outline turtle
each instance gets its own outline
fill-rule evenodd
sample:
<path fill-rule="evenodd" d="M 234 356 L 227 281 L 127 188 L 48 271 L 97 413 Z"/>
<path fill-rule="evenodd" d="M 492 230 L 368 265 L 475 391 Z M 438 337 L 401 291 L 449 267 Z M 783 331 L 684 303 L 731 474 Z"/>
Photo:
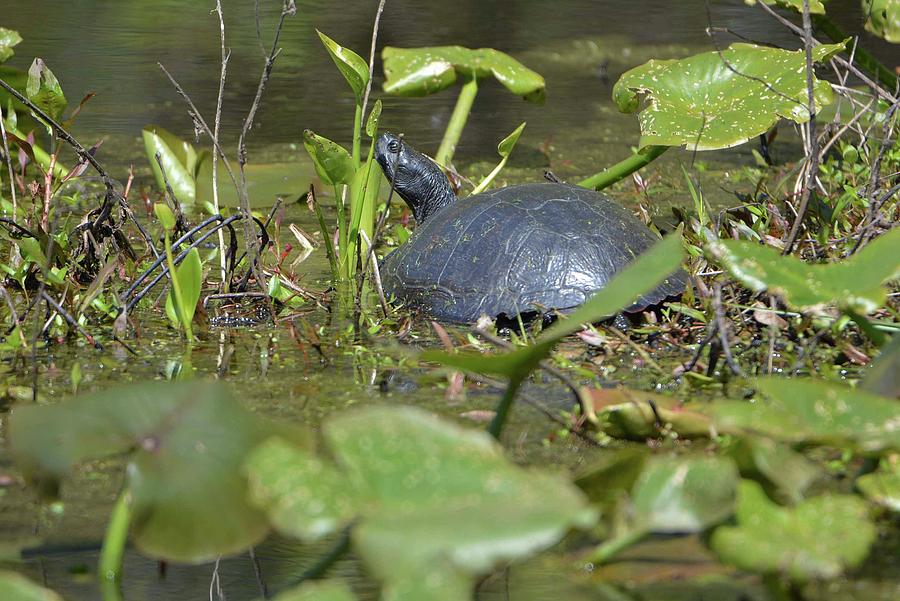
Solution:
<path fill-rule="evenodd" d="M 445 322 L 474 323 L 481 317 L 515 319 L 519 317 L 571 312 L 600 289 L 621 269 L 660 239 L 628 210 L 600 192 L 560 182 L 530 183 L 499 188 L 458 199 L 446 175 L 435 162 L 392 133 L 382 133 L 376 143 L 375 156 L 387 179 L 411 210 L 418 226 L 407 241 L 384 257 L 380 269 L 384 292 L 410 307 Z M 683 292 L 688 282 L 687 274 L 679 269 L 624 311 L 635 314 Z"/>

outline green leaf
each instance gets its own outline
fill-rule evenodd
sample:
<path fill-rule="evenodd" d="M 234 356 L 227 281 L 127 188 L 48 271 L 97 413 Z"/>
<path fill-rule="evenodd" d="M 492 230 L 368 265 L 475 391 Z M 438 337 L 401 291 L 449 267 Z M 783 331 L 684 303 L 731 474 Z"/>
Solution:
<path fill-rule="evenodd" d="M 527 376 L 552 349 L 559 340 L 581 329 L 583 323 L 594 323 L 611 316 L 634 303 L 636 299 L 656 288 L 664 279 L 677 271 L 684 258 L 681 235 L 671 235 L 657 243 L 620 272 L 602 289 L 585 302 L 582 306 L 567 317 L 562 317 L 552 326 L 543 332 L 532 345 L 511 352 L 488 355 L 480 353 L 449 353 L 430 351 L 422 353 L 421 359 L 479 373 L 494 374 L 520 380 Z"/>
<path fill-rule="evenodd" d="M 497 149 L 499 154 L 502 158 L 506 158 L 510 155 L 526 125 L 524 121 L 512 132 L 499 143 Z"/>
<path fill-rule="evenodd" d="M 589 527 L 597 518 L 581 493 L 562 477 L 539 470 L 517 467 L 505 458 L 501 447 L 485 432 L 466 430 L 414 408 L 367 408 L 333 418 L 322 427 L 332 463 L 293 448 L 278 439 L 268 441 L 249 457 L 247 465 L 254 501 L 268 510 L 275 527 L 283 533 L 312 541 L 353 522 L 353 547 L 372 572 L 385 583 L 384 599 L 462 599 L 470 596 L 475 577 L 489 572 L 498 563 L 521 558 L 555 543 L 572 527 Z"/>
<path fill-rule="evenodd" d="M 805 491 L 820 474 L 821 470 L 814 464 L 788 446 L 764 437 L 747 436 L 740 439 L 728 450 L 728 454 L 737 464 L 742 476 L 762 482 L 767 488 L 771 488 L 783 498 L 793 503 L 801 502 Z"/>
<path fill-rule="evenodd" d="M 866 18 L 865 29 L 886 40 L 893 43 L 900 43 L 900 0 L 862 0 L 862 11 Z"/>
<path fill-rule="evenodd" d="M 767 131 L 782 117 L 800 123 L 809 120 L 804 50 L 791 51 L 737 43 L 720 52 L 712 51 L 677 60 L 652 60 L 623 74 L 613 88 L 613 97 L 620 110 L 627 113 L 638 112 L 641 131 L 640 146 L 684 146 L 689 149 L 706 150 L 736 146 Z M 833 95 L 831 85 L 824 80 L 814 83 L 816 109 L 831 103 Z M 845 48 L 845 43 L 818 46 L 813 49 L 813 61 L 824 62 Z"/>
<path fill-rule="evenodd" d="M 340 145 L 307 129 L 303 133 L 303 144 L 314 164 L 316 172 L 326 185 L 348 184 L 352 183 L 356 169 L 350 153 Z"/>
<path fill-rule="evenodd" d="M 166 190 L 165 183 L 167 177 L 169 183 L 179 202 L 189 206 L 196 203 L 197 198 L 195 177 L 199 168 L 196 152 L 191 144 L 178 138 L 173 134 L 160 127 L 151 125 L 143 128 L 142 135 L 146 153 L 158 187 L 162 191 Z M 157 153 L 161 156 L 158 164 L 155 156 Z M 165 179 L 160 168 L 160 163 L 165 171 Z"/>
<path fill-rule="evenodd" d="M 894 399 L 900 399 L 900 335 L 895 334 L 887 345 L 881 350 L 881 354 L 873 361 L 871 366 L 867 371 L 860 385 L 860 389 L 875 394 Z"/>
<path fill-rule="evenodd" d="M 781 508 L 768 499 L 758 483 L 744 480 L 740 486 L 736 515 L 738 526 L 721 526 L 712 533 L 711 546 L 722 561 L 754 573 L 785 576 L 796 582 L 803 582 L 814 579 L 839 577 L 847 568 L 857 567 L 866 558 L 876 535 L 876 528 L 868 519 L 866 503 L 857 497 L 846 495 L 829 495 L 816 497 L 791 508 Z"/>
<path fill-rule="evenodd" d="M 174 214 L 169 206 L 165 202 L 154 203 L 154 213 L 165 231 L 170 232 L 174 230 L 176 224 L 176 220 Z"/>
<path fill-rule="evenodd" d="M 675 533 L 698 532 L 729 517 L 733 512 L 739 476 L 734 464 L 731 460 L 712 457 L 672 457 L 652 457 L 633 488 L 632 496 L 637 523 L 655 533 Z"/>
<path fill-rule="evenodd" d="M 402 96 L 425 96 L 442 90 L 453 85 L 459 74 L 465 82 L 475 77 L 480 79 L 494 77 L 511 92 L 532 102 L 543 104 L 545 97 L 545 82 L 541 75 L 529 69 L 505 53 L 490 48 L 472 49 L 457 46 L 406 48 L 385 47 L 382 53 L 385 77 L 384 89 L 387 93 Z"/>
<path fill-rule="evenodd" d="M 315 582 L 308 582 L 279 594 L 275 597 L 273 601 L 355 601 L 355 597 L 347 584 L 342 581 L 332 580 Z"/>
<path fill-rule="evenodd" d="M 765 4 L 771 6 L 775 6 L 792 9 L 800 13 L 803 11 L 803 0 L 759 0 Z M 810 14 L 825 14 L 825 7 L 821 0 L 809 0 L 809 8 Z M 758 0 L 749 0 L 744 0 L 747 5 L 755 5 Z"/>
<path fill-rule="evenodd" d="M 45 588 L 33 583 L 24 576 L 15 572 L 4 570 L 0 572 L 0 598 L 4 601 L 63 601 L 61 597 L 50 589 Z"/>
<path fill-rule="evenodd" d="M 58 120 L 68 103 L 58 81 L 52 72 L 40 58 L 35 58 L 28 72 L 28 79 L 26 87 L 26 97 L 54 120 Z"/>
<path fill-rule="evenodd" d="M 178 324 L 192 323 L 197 304 L 200 298 L 202 283 L 202 264 L 199 252 L 196 248 L 192 248 L 186 257 L 176 268 L 176 276 L 179 282 L 181 293 L 183 297 L 184 306 L 180 307 L 181 315 L 176 312 L 175 291 L 171 288 L 167 297 L 165 308 L 168 317 L 173 323 Z"/>
<path fill-rule="evenodd" d="M 756 432 L 785 442 L 845 446 L 868 452 L 881 452 L 887 450 L 900 450 L 900 403 L 841 384 L 809 379 L 765 377 L 757 380 L 757 387 L 769 400 L 743 401 L 720 401 L 712 405 L 710 410 L 718 429 Z"/>
<path fill-rule="evenodd" d="M 350 49 L 341 46 L 322 32 L 317 30 L 317 34 L 341 73 L 349 84 L 355 95 L 357 104 L 361 103 L 369 77 L 368 65 L 364 59 Z"/>
<path fill-rule="evenodd" d="M 707 252 L 715 258 L 740 282 L 755 292 L 768 291 L 780 296 L 792 307 L 804 309 L 820 305 L 832 305 L 864 313 L 871 313 L 883 305 L 887 294 L 882 284 L 900 275 L 900 262 L 885 260 L 885 257 L 900 256 L 900 228 L 895 228 L 876 239 L 851 258 L 828 264 L 809 264 L 794 256 L 782 256 L 776 249 L 747 241 L 719 240 L 707 244 Z"/>
<path fill-rule="evenodd" d="M 249 451 L 281 428 L 292 442 L 306 439 L 282 424 L 266 421 L 243 409 L 224 385 L 195 381 L 172 383 L 155 382 L 111 389 L 96 394 L 80 396 L 57 405 L 15 405 L 8 421 L 9 446 L 14 460 L 30 481 L 47 494 L 56 493 L 64 476 L 78 463 L 109 457 L 127 456 L 127 488 L 131 498 L 132 532 L 136 546 L 152 557 L 184 562 L 203 562 L 242 550 L 262 540 L 268 531 L 266 515 L 249 504 L 246 479 L 239 469 Z"/>
<path fill-rule="evenodd" d="M 862 476 L 856 480 L 856 486 L 866 498 L 895 512 L 900 512 L 900 457 L 896 454 L 881 460 L 878 470 Z"/>
<path fill-rule="evenodd" d="M 35 238 L 28 237 L 24 237 L 16 242 L 23 258 L 36 264 L 44 270 L 48 268 L 48 260 L 42 249 L 39 241 Z"/>
<path fill-rule="evenodd" d="M 599 454 L 597 458 L 580 470 L 575 479 L 575 483 L 588 497 L 591 503 L 600 507 L 604 515 L 608 513 L 618 499 L 632 489 L 635 483 L 645 467 L 649 454 L 646 448 L 625 448 Z"/>
<path fill-rule="evenodd" d="M 13 56 L 14 52 L 13 48 L 23 40 L 17 31 L 1 27 L 0 28 L 0 64 L 1 64 Z"/>
<path fill-rule="evenodd" d="M 374 104 L 368 115 L 365 127 L 366 134 L 371 138 L 374 138 L 377 132 L 378 124 L 382 111 L 382 102 L 379 98 Z"/>

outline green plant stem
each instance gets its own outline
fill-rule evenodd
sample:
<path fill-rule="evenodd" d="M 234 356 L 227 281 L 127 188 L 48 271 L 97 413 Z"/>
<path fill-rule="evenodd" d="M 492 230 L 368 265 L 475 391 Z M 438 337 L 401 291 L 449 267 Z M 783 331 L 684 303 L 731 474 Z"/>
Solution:
<path fill-rule="evenodd" d="M 348 239 L 348 225 L 345 214 L 345 209 L 343 191 L 336 184 L 333 188 L 335 199 L 339 233 L 337 253 L 340 273 L 343 276 L 348 268 L 345 264 L 345 259 L 347 255 Z M 348 189 L 345 185 L 344 189 Z"/>
<path fill-rule="evenodd" d="M 346 527 L 340 534 L 331 548 L 311 566 L 304 571 L 298 578 L 291 583 L 292 587 L 307 581 L 317 579 L 324 575 L 329 568 L 348 552 L 350 548 L 351 540 L 351 527 Z"/>
<path fill-rule="evenodd" d="M 476 187 L 471 194 L 474 195 L 483 192 L 487 187 L 496 177 L 504 167 L 508 160 L 509 154 L 498 163 L 498 164 Z"/>
<path fill-rule="evenodd" d="M 449 166 L 455 152 L 456 147 L 464 128 L 478 90 L 477 78 L 473 77 L 470 81 L 462 86 L 457 102 L 434 160 L 440 165 Z"/>
<path fill-rule="evenodd" d="M 515 378 L 511 378 L 502 398 L 497 406 L 494 417 L 489 426 L 488 431 L 495 439 L 500 440 L 501 434 L 517 392 L 523 379 L 520 376 Z"/>
<path fill-rule="evenodd" d="M 361 138 L 362 116 L 362 107 L 360 103 L 357 103 L 355 111 L 352 150 L 352 158 L 355 169 L 359 167 L 361 150 Z"/>
<path fill-rule="evenodd" d="M 165 233 L 165 248 L 168 267 L 174 294 L 175 311 L 179 318 L 185 331 L 185 335 L 189 342 L 193 342 L 193 337 L 191 323 L 183 309 L 184 305 L 184 300 L 179 280 L 177 276 L 174 260 L 171 247 L 171 240 L 168 230 Z"/>
<path fill-rule="evenodd" d="M 596 548 L 589 560 L 597 564 L 602 564 L 606 563 L 616 555 L 641 540 L 648 534 L 648 530 L 642 526 L 636 528 L 605 542 Z"/>
<path fill-rule="evenodd" d="M 631 156 L 608 168 L 581 181 L 577 185 L 587 188 L 601 190 L 621 180 L 642 168 L 663 154 L 670 147 L 666 146 L 655 146 L 651 145 L 644 148 Z"/>
<path fill-rule="evenodd" d="M 131 515 L 131 511 L 128 502 L 128 490 L 123 490 L 120 494 L 110 516 L 100 554 L 98 569 L 98 574 L 101 584 L 108 583 L 117 583 L 121 582 L 124 552 L 127 539 Z"/>
<path fill-rule="evenodd" d="M 888 92 L 893 93 L 897 85 L 898 77 L 895 73 L 864 49 L 861 45 L 857 44 L 853 54 L 855 63 L 875 77 L 878 82 L 886 88 Z M 843 31 L 826 15 L 811 15 L 816 29 L 824 34 L 835 43 L 839 43 L 850 37 Z"/>

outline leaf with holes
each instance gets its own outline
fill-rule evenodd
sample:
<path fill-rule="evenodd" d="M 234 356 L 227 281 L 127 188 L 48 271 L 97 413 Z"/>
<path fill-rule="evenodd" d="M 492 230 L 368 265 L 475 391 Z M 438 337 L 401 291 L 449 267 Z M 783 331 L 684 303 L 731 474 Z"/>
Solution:
<path fill-rule="evenodd" d="M 17 31 L 1 27 L 0 28 L 0 64 L 1 64 L 13 56 L 14 52 L 13 48 L 23 40 Z"/>
<path fill-rule="evenodd" d="M 741 483 L 736 513 L 737 526 L 721 526 L 713 532 L 710 544 L 721 560 L 747 571 L 760 574 L 784 576 L 798 583 L 819 578 L 834 578 L 841 575 L 845 570 L 860 565 L 867 555 L 876 535 L 875 526 L 868 520 L 866 503 L 858 497 L 847 495 L 828 495 L 812 498 L 794 507 L 784 508 L 771 502 L 758 483 L 746 480 Z"/>
<path fill-rule="evenodd" d="M 862 11 L 866 18 L 865 29 L 886 40 L 893 43 L 900 43 L 900 0 L 862 0 Z"/>
<path fill-rule="evenodd" d="M 304 433 L 264 420 L 242 408 L 224 385 L 195 381 L 172 383 L 157 382 L 115 388 L 99 393 L 81 396 L 55 405 L 19 405 L 12 409 L 8 424 L 9 444 L 13 458 L 31 483 L 48 496 L 57 494 L 63 478 L 77 463 L 127 454 L 127 487 L 131 501 L 132 533 L 137 547 L 150 556 L 173 561 L 202 562 L 242 550 L 262 540 L 268 532 L 268 519 L 248 500 L 247 481 L 240 468 L 250 450 L 279 429 L 293 444 L 307 441 Z"/>
<path fill-rule="evenodd" d="M 640 146 L 684 146 L 689 149 L 706 150 L 726 148 L 741 144 L 767 131 L 782 117 L 801 124 L 809 119 L 805 59 L 804 50 L 792 51 L 737 43 L 720 52 L 713 51 L 675 60 L 652 60 L 623 74 L 613 88 L 613 97 L 620 110 L 627 113 L 638 112 L 641 131 Z M 816 108 L 832 103 L 833 92 L 829 82 L 816 80 L 814 84 Z M 845 43 L 817 46 L 813 51 L 813 61 L 822 63 L 845 48 Z"/>
<path fill-rule="evenodd" d="M 57 79 L 41 58 L 35 58 L 28 72 L 28 78 L 26 86 L 26 95 L 29 100 L 46 113 L 51 118 L 57 121 L 67 105 L 67 101 L 59 83 Z"/>
<path fill-rule="evenodd" d="M 582 494 L 563 477 L 543 471 L 518 467 L 505 458 L 501 447 L 485 432 L 465 430 L 415 408 L 368 408 L 333 418 L 322 427 L 332 461 L 321 459 L 273 437 L 250 456 L 246 466 L 255 503 L 267 510 L 277 530 L 304 540 L 315 540 L 352 523 L 353 547 L 371 571 L 385 583 L 384 599 L 468 599 L 476 578 L 500 563 L 527 556 L 557 542 L 570 528 L 591 526 L 597 517 Z"/>

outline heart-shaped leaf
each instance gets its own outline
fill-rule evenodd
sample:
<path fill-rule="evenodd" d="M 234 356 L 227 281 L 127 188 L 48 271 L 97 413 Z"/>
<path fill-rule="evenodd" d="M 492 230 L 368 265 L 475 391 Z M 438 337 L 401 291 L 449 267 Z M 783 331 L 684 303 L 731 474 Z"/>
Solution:
<path fill-rule="evenodd" d="M 317 30 L 317 34 L 336 65 L 352 89 L 356 98 L 357 103 L 361 103 L 369 77 L 368 64 L 363 58 L 351 50 L 340 45 L 322 32 Z"/>
<path fill-rule="evenodd" d="M 23 40 L 17 31 L 1 27 L 0 28 L 0 64 L 1 64 L 13 56 L 14 52 L 13 48 Z"/>
<path fill-rule="evenodd" d="M 197 154 L 192 145 L 164 129 L 157 126 L 150 125 L 143 128 L 142 135 L 146 153 L 159 190 L 166 191 L 166 178 L 179 202 L 186 205 L 192 205 L 197 202 L 195 177 L 197 166 Z M 160 162 L 165 172 L 165 179 L 160 168 Z M 155 160 L 157 152 L 160 156 L 160 161 Z"/>
<path fill-rule="evenodd" d="M 21 574 L 9 571 L 0 571 L 0 598 L 4 601 L 63 601 L 61 596 L 50 590 L 33 583 Z"/>
<path fill-rule="evenodd" d="M 623 74 L 613 88 L 613 97 L 620 110 L 627 113 L 638 112 L 641 131 L 640 146 L 679 146 L 699 150 L 721 149 L 738 145 L 767 131 L 782 117 L 800 123 L 809 120 L 804 50 L 791 51 L 737 43 L 720 52 L 714 51 L 675 60 L 652 60 Z M 817 109 L 831 103 L 833 95 L 830 83 L 817 80 L 814 85 Z M 845 48 L 845 43 L 818 46 L 813 49 L 813 61 L 820 62 L 827 60 Z"/>
<path fill-rule="evenodd" d="M 350 153 L 340 145 L 307 129 L 303 133 L 303 143 L 314 164 L 316 172 L 325 184 L 332 185 L 352 183 L 356 169 Z"/>
<path fill-rule="evenodd" d="M 900 0 L 862 0 L 862 11 L 866 18 L 865 29 L 886 40 L 893 43 L 900 43 Z"/>
<path fill-rule="evenodd" d="M 754 432 L 792 443 L 821 444 L 853 447 L 869 453 L 900 449 L 900 403 L 838 383 L 797 378 L 792 379 L 768 377 L 757 380 L 757 388 L 769 399 L 754 401 L 720 401 L 712 405 L 710 411 L 719 430 Z"/>
<path fill-rule="evenodd" d="M 464 599 L 470 596 L 475 576 L 489 572 L 499 562 L 524 557 L 556 542 L 572 527 L 589 527 L 597 518 L 581 493 L 563 478 L 543 471 L 517 467 L 504 457 L 501 447 L 483 431 L 467 431 L 414 408 L 367 408 L 333 418 L 322 427 L 333 464 L 273 438 L 265 443 L 247 461 L 254 501 L 266 508 L 277 530 L 311 541 L 353 522 L 352 539 L 357 552 L 374 574 L 385 582 L 384 600 Z"/>
<path fill-rule="evenodd" d="M 794 256 L 782 256 L 776 249 L 747 241 L 729 240 L 716 240 L 707 245 L 707 252 L 715 258 L 740 282 L 757 293 L 767 290 L 780 296 L 791 306 L 804 309 L 820 305 L 836 305 L 842 308 L 867 313 L 874 311 L 883 305 L 886 297 L 885 282 L 900 275 L 900 263 L 884 258 L 900 256 L 900 228 L 894 228 L 876 239 L 851 258 L 830 264 L 810 264 Z"/>
<path fill-rule="evenodd" d="M 47 494 L 55 494 L 64 475 L 78 462 L 128 454 L 127 485 L 131 500 L 132 532 L 136 545 L 148 555 L 174 561 L 195 562 L 211 561 L 221 555 L 238 552 L 261 540 L 268 531 L 266 515 L 249 503 L 246 480 L 240 469 L 249 450 L 280 429 L 291 442 L 302 442 L 304 437 L 282 425 L 269 422 L 243 409 L 223 385 L 196 381 L 173 383 L 145 383 L 83 396 L 55 405 L 15 405 L 9 418 L 9 442 L 12 455 L 29 480 Z"/>
<path fill-rule="evenodd" d="M 532 102 L 542 104 L 545 98 L 545 83 L 543 77 L 505 53 L 490 48 L 472 49 L 459 46 L 408 48 L 385 47 L 382 53 L 385 77 L 384 89 L 386 93 L 403 96 L 425 96 L 442 90 L 453 85 L 458 75 L 465 79 L 493 77 L 511 92 Z"/>
<path fill-rule="evenodd" d="M 41 58 L 35 58 L 28 72 L 28 79 L 26 87 L 26 95 L 29 100 L 45 112 L 51 119 L 58 120 L 67 105 L 67 101 L 57 79 Z"/>
<path fill-rule="evenodd" d="M 737 526 L 721 526 L 712 533 L 711 546 L 723 561 L 750 572 L 785 576 L 798 583 L 818 578 L 834 578 L 842 574 L 845 569 L 857 566 L 865 559 L 876 536 L 876 529 L 867 517 L 866 503 L 858 497 L 846 495 L 829 495 L 816 497 L 791 508 L 783 508 L 771 503 L 758 483 L 746 480 L 741 483 L 736 513 Z"/>

